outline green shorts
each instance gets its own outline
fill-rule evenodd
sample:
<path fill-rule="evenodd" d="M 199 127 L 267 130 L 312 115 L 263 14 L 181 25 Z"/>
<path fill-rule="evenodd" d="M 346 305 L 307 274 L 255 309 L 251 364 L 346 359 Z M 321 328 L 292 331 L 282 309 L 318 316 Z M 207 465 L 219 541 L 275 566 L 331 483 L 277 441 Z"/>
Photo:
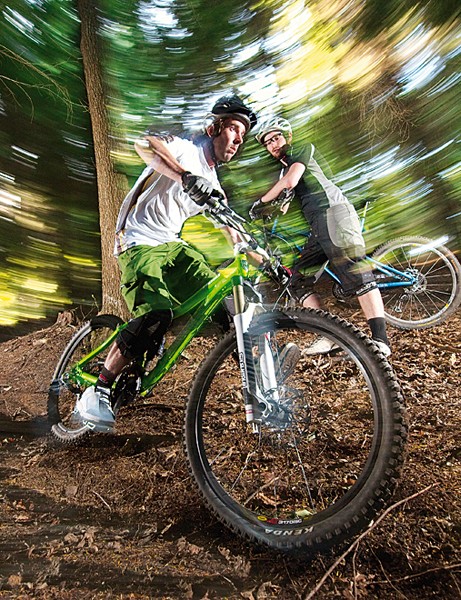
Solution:
<path fill-rule="evenodd" d="M 154 310 L 165 310 L 174 308 L 184 302 L 217 274 L 210 268 L 202 254 L 182 242 L 170 242 L 154 247 L 143 245 L 130 248 L 117 257 L 121 272 L 121 290 L 129 310 L 135 318 Z"/>

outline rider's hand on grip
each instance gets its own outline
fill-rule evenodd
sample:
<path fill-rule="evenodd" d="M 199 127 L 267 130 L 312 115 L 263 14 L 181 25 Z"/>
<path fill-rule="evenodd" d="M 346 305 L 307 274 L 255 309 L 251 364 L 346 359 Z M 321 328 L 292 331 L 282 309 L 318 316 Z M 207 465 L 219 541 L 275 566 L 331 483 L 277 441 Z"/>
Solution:
<path fill-rule="evenodd" d="M 190 197 L 194 202 L 201 206 L 208 204 L 215 205 L 216 201 L 209 202 L 215 191 L 212 184 L 208 180 L 203 177 L 194 175 L 189 172 L 184 172 L 181 177 L 183 189 Z"/>
<path fill-rule="evenodd" d="M 293 199 L 295 195 L 294 190 L 288 188 L 284 188 L 280 193 L 276 199 L 275 202 L 280 203 L 278 204 L 283 204 L 287 202 L 291 202 Z"/>
<path fill-rule="evenodd" d="M 279 207 L 280 213 L 285 214 L 288 209 L 290 204 L 294 197 L 294 192 L 292 189 L 284 188 L 277 198 L 275 202 Z"/>
<path fill-rule="evenodd" d="M 287 188 L 284 188 L 277 198 L 271 201 L 265 203 L 260 199 L 253 203 L 249 211 L 249 215 L 252 220 L 263 217 L 269 218 L 278 211 L 285 214 L 294 196 L 294 191 Z"/>
<path fill-rule="evenodd" d="M 259 214 L 259 213 L 258 209 L 262 207 L 263 203 L 261 199 L 258 199 L 257 201 L 253 203 L 249 211 L 249 215 L 252 220 L 258 218 Z"/>

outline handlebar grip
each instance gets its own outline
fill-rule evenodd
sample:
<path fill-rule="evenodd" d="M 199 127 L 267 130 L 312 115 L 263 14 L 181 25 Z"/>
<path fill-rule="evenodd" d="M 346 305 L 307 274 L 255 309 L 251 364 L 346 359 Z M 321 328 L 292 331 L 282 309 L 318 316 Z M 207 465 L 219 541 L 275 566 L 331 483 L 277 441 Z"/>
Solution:
<path fill-rule="evenodd" d="M 285 205 L 289 204 L 294 197 L 294 191 L 287 188 L 284 188 L 280 194 L 274 200 L 264 203 L 261 202 L 261 201 L 255 203 L 250 210 L 250 214 L 254 218 L 268 217 L 269 218 L 278 210 L 283 208 Z"/>

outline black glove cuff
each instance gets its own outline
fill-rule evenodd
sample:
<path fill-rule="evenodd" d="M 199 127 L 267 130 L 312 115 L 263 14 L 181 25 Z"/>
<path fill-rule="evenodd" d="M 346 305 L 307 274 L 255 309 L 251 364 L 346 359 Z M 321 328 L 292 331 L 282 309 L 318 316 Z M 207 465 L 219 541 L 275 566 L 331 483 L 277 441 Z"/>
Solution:
<path fill-rule="evenodd" d="M 190 188 L 191 184 L 191 180 L 190 182 L 191 177 L 193 177 L 192 173 L 188 171 L 185 171 L 181 176 L 181 180 L 183 188 L 185 191 Z"/>

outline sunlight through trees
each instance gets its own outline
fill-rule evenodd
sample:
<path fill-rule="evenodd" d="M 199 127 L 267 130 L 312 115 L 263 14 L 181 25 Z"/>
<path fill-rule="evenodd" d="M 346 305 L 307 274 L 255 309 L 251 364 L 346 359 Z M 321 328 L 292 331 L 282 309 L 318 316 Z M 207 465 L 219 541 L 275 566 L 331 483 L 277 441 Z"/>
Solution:
<path fill-rule="evenodd" d="M 279 113 L 292 121 L 296 140 L 312 140 L 329 162 L 339 184 L 358 207 L 366 197 L 375 199 L 373 210 L 369 213 L 367 239 L 371 247 L 399 234 L 448 235 L 451 249 L 459 250 L 461 172 L 459 91 L 461 42 L 460 11 L 456 3 L 361 0 L 269 0 L 262 2 L 223 0 L 217 5 L 193 0 L 100 0 L 91 3 L 98 17 L 93 33 L 103 49 L 100 57 L 104 114 L 95 122 L 88 77 L 95 72 L 95 57 L 88 57 L 85 74 L 80 23 L 88 14 L 90 5 L 82 0 L 12 0 L 0 8 L 0 263 L 0 326 L 54 315 L 65 306 L 101 306 L 101 230 L 104 288 L 114 295 L 119 276 L 110 255 L 113 222 L 123 194 L 142 167 L 133 150 L 133 140 L 151 125 L 168 131 L 197 131 L 216 97 L 233 90 L 244 96 L 261 116 Z M 278 174 L 253 139 L 249 139 L 239 160 L 221 173 L 232 204 L 243 214 Z M 199 244 L 213 265 L 226 258 L 227 246 L 202 217 L 187 223 L 184 237 Z"/>

